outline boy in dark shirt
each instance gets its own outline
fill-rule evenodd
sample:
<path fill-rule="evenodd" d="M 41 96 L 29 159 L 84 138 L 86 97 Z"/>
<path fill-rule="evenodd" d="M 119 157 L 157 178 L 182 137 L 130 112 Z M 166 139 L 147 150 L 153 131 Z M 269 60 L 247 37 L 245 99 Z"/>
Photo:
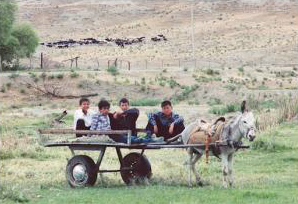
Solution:
<path fill-rule="evenodd" d="M 122 98 L 119 102 L 120 110 L 115 112 L 113 115 L 117 125 L 116 129 L 119 130 L 131 130 L 133 135 L 137 136 L 136 127 L 136 122 L 138 118 L 139 114 L 139 110 L 135 108 L 131 108 L 130 110 L 128 99 L 124 98 Z"/>
<path fill-rule="evenodd" d="M 173 110 L 172 105 L 170 101 L 167 100 L 162 102 L 161 107 L 162 107 L 162 111 L 155 113 L 151 113 L 148 115 L 149 119 L 146 129 L 148 139 L 152 137 L 152 134 L 156 134 L 157 137 L 162 137 L 166 140 L 179 134 L 184 130 L 184 119 L 180 116 L 172 111 Z"/>
<path fill-rule="evenodd" d="M 128 99 L 124 98 L 122 98 L 119 102 L 120 110 L 115 112 L 113 115 L 114 121 L 112 125 L 112 129 L 115 130 L 130 130 L 132 131 L 131 140 L 132 143 L 142 143 L 157 142 L 161 142 L 164 140 L 161 138 L 156 138 L 148 137 L 144 138 L 140 137 L 137 136 L 136 126 L 136 122 L 138 118 L 139 114 L 139 110 L 135 108 L 130 108 Z M 122 142 L 126 143 L 127 141 L 127 137 L 126 135 L 122 135 L 119 137 L 113 137 L 113 140 L 117 142 Z"/>

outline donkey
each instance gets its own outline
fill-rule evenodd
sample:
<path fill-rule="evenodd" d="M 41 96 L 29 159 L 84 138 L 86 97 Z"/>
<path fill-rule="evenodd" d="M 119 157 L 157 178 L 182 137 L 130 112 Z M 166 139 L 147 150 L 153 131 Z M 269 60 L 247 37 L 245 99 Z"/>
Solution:
<path fill-rule="evenodd" d="M 237 149 L 237 144 L 241 144 L 241 141 L 243 137 L 247 138 L 249 141 L 253 141 L 256 136 L 255 120 L 254 116 L 252 112 L 246 109 L 246 103 L 247 102 L 243 101 L 241 107 L 241 113 L 233 118 L 229 121 L 224 123 L 222 130 L 219 134 L 219 140 L 227 142 L 228 146 L 219 146 L 217 151 L 218 155 L 221 159 L 222 163 L 223 181 L 223 186 L 226 188 L 233 185 L 233 156 Z M 190 147 L 187 150 L 189 158 L 188 157 L 189 173 L 189 185 L 191 185 L 191 170 L 195 176 L 196 181 L 198 185 L 202 186 L 202 182 L 200 177 L 195 167 L 196 162 L 201 158 L 204 153 L 204 150 L 197 148 Z M 174 140 L 180 136 L 184 144 L 195 144 L 191 138 L 190 133 L 191 132 L 189 127 L 186 127 L 184 131 L 181 134 L 170 140 Z M 193 126 L 193 123 L 189 126 Z"/>

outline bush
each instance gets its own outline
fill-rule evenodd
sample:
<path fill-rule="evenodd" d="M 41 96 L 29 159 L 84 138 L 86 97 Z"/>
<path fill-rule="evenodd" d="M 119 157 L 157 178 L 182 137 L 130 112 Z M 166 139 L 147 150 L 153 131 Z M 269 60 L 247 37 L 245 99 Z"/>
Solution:
<path fill-rule="evenodd" d="M 219 75 L 219 72 L 217 71 L 215 71 L 209 68 L 209 69 L 206 70 L 206 74 L 209 75 L 213 75 L 211 76 L 215 75 Z"/>
<path fill-rule="evenodd" d="M 10 79 L 14 79 L 20 76 L 19 75 L 18 73 L 12 73 L 9 77 Z"/>
<path fill-rule="evenodd" d="M 173 101 L 178 102 L 182 101 L 188 98 L 190 94 L 191 93 L 198 89 L 199 87 L 196 83 L 195 85 L 187 86 L 185 85 L 181 86 L 182 92 L 179 93 L 174 95 L 172 98 Z"/>
<path fill-rule="evenodd" d="M 217 105 L 210 108 L 209 111 L 210 113 L 218 115 L 223 115 L 227 113 L 235 112 L 240 110 L 240 108 L 239 104 L 231 103 L 232 104 L 221 105 Z"/>
<path fill-rule="evenodd" d="M 6 86 L 2 85 L 0 92 L 5 93 L 6 91 L 5 87 Z"/>
<path fill-rule="evenodd" d="M 76 78 L 80 75 L 79 74 L 73 71 L 72 71 L 70 75 L 71 78 Z"/>
<path fill-rule="evenodd" d="M 235 91 L 237 87 L 235 86 L 237 85 L 229 84 L 225 86 L 224 87 L 233 92 L 234 91 Z"/>
<path fill-rule="evenodd" d="M 62 79 L 64 78 L 64 74 L 58 74 L 56 77 L 56 78 L 61 80 Z"/>
<path fill-rule="evenodd" d="M 168 82 L 171 88 L 173 88 L 179 84 L 172 78 L 170 78 L 170 80 Z"/>
<path fill-rule="evenodd" d="M 139 99 L 131 100 L 130 103 L 132 106 L 155 106 L 161 103 L 161 99 L 155 98 L 141 98 L 143 99 Z"/>
<path fill-rule="evenodd" d="M 252 149 L 257 150 L 267 151 L 272 152 L 286 150 L 291 149 L 293 148 L 283 145 L 285 144 L 280 144 L 276 142 L 272 137 L 271 140 L 268 138 L 261 138 L 263 139 L 258 139 L 253 142 L 252 145 Z"/>
<path fill-rule="evenodd" d="M 108 67 L 107 71 L 114 76 L 115 76 L 119 74 L 118 70 L 116 66 L 113 65 Z"/>
<path fill-rule="evenodd" d="M 211 106 L 218 105 L 222 104 L 221 99 L 217 98 L 210 98 L 210 100 L 206 103 Z"/>
<path fill-rule="evenodd" d="M 222 106 L 213 106 L 210 110 L 209 108 L 209 112 L 213 114 L 219 115 L 223 115 L 227 113 L 228 112 L 226 107 Z"/>

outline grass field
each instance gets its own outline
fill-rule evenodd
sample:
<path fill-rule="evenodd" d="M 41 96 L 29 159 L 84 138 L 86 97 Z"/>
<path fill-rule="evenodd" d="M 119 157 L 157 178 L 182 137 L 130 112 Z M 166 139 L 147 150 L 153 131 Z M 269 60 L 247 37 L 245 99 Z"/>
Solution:
<path fill-rule="evenodd" d="M 202 161 L 199 165 L 199 170 L 205 183 L 204 187 L 187 187 L 187 167 L 183 164 L 186 158 L 186 152 L 182 150 L 152 150 L 145 152 L 152 165 L 153 176 L 149 185 L 127 187 L 121 179 L 120 175 L 116 173 L 104 174 L 101 180 L 100 176 L 94 187 L 75 189 L 70 188 L 66 183 L 65 174 L 66 158 L 70 158 L 70 151 L 66 148 L 44 148 L 38 144 L 36 129 L 44 125 L 39 118 L 17 119 L 11 124 L 3 124 L 1 130 L 1 199 L 2 203 L 28 202 L 33 203 L 263 203 L 297 203 L 298 183 L 297 175 L 298 171 L 298 125 L 297 121 L 284 123 L 276 127 L 261 133 L 251 145 L 251 149 L 238 152 L 235 159 L 235 187 L 228 189 L 222 188 L 221 163 L 215 158 L 211 158 L 211 163 L 207 165 Z M 117 157 L 114 149 L 109 149 L 102 165 L 102 169 L 118 167 Z M 97 153 L 83 152 L 95 158 Z M 129 153 L 129 149 L 123 153 Z M 19 125 L 14 127 L 15 123 Z"/>

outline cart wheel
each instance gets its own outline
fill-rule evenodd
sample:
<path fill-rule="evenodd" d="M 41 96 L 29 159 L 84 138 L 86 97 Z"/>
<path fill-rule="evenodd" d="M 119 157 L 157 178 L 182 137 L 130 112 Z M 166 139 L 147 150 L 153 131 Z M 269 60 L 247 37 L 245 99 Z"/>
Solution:
<path fill-rule="evenodd" d="M 71 187 L 77 187 L 92 186 L 95 184 L 97 177 L 97 169 L 95 164 L 93 160 L 89 157 L 85 155 L 76 155 L 69 160 L 66 167 L 66 177 L 68 182 Z"/>
<path fill-rule="evenodd" d="M 139 153 L 133 152 L 135 153 L 130 153 L 123 158 L 123 161 L 121 167 L 121 176 L 123 181 L 128 185 L 134 184 L 138 184 L 142 183 L 146 179 L 150 179 L 152 175 L 151 170 L 151 166 L 149 161 L 146 156 L 142 155 Z"/>

